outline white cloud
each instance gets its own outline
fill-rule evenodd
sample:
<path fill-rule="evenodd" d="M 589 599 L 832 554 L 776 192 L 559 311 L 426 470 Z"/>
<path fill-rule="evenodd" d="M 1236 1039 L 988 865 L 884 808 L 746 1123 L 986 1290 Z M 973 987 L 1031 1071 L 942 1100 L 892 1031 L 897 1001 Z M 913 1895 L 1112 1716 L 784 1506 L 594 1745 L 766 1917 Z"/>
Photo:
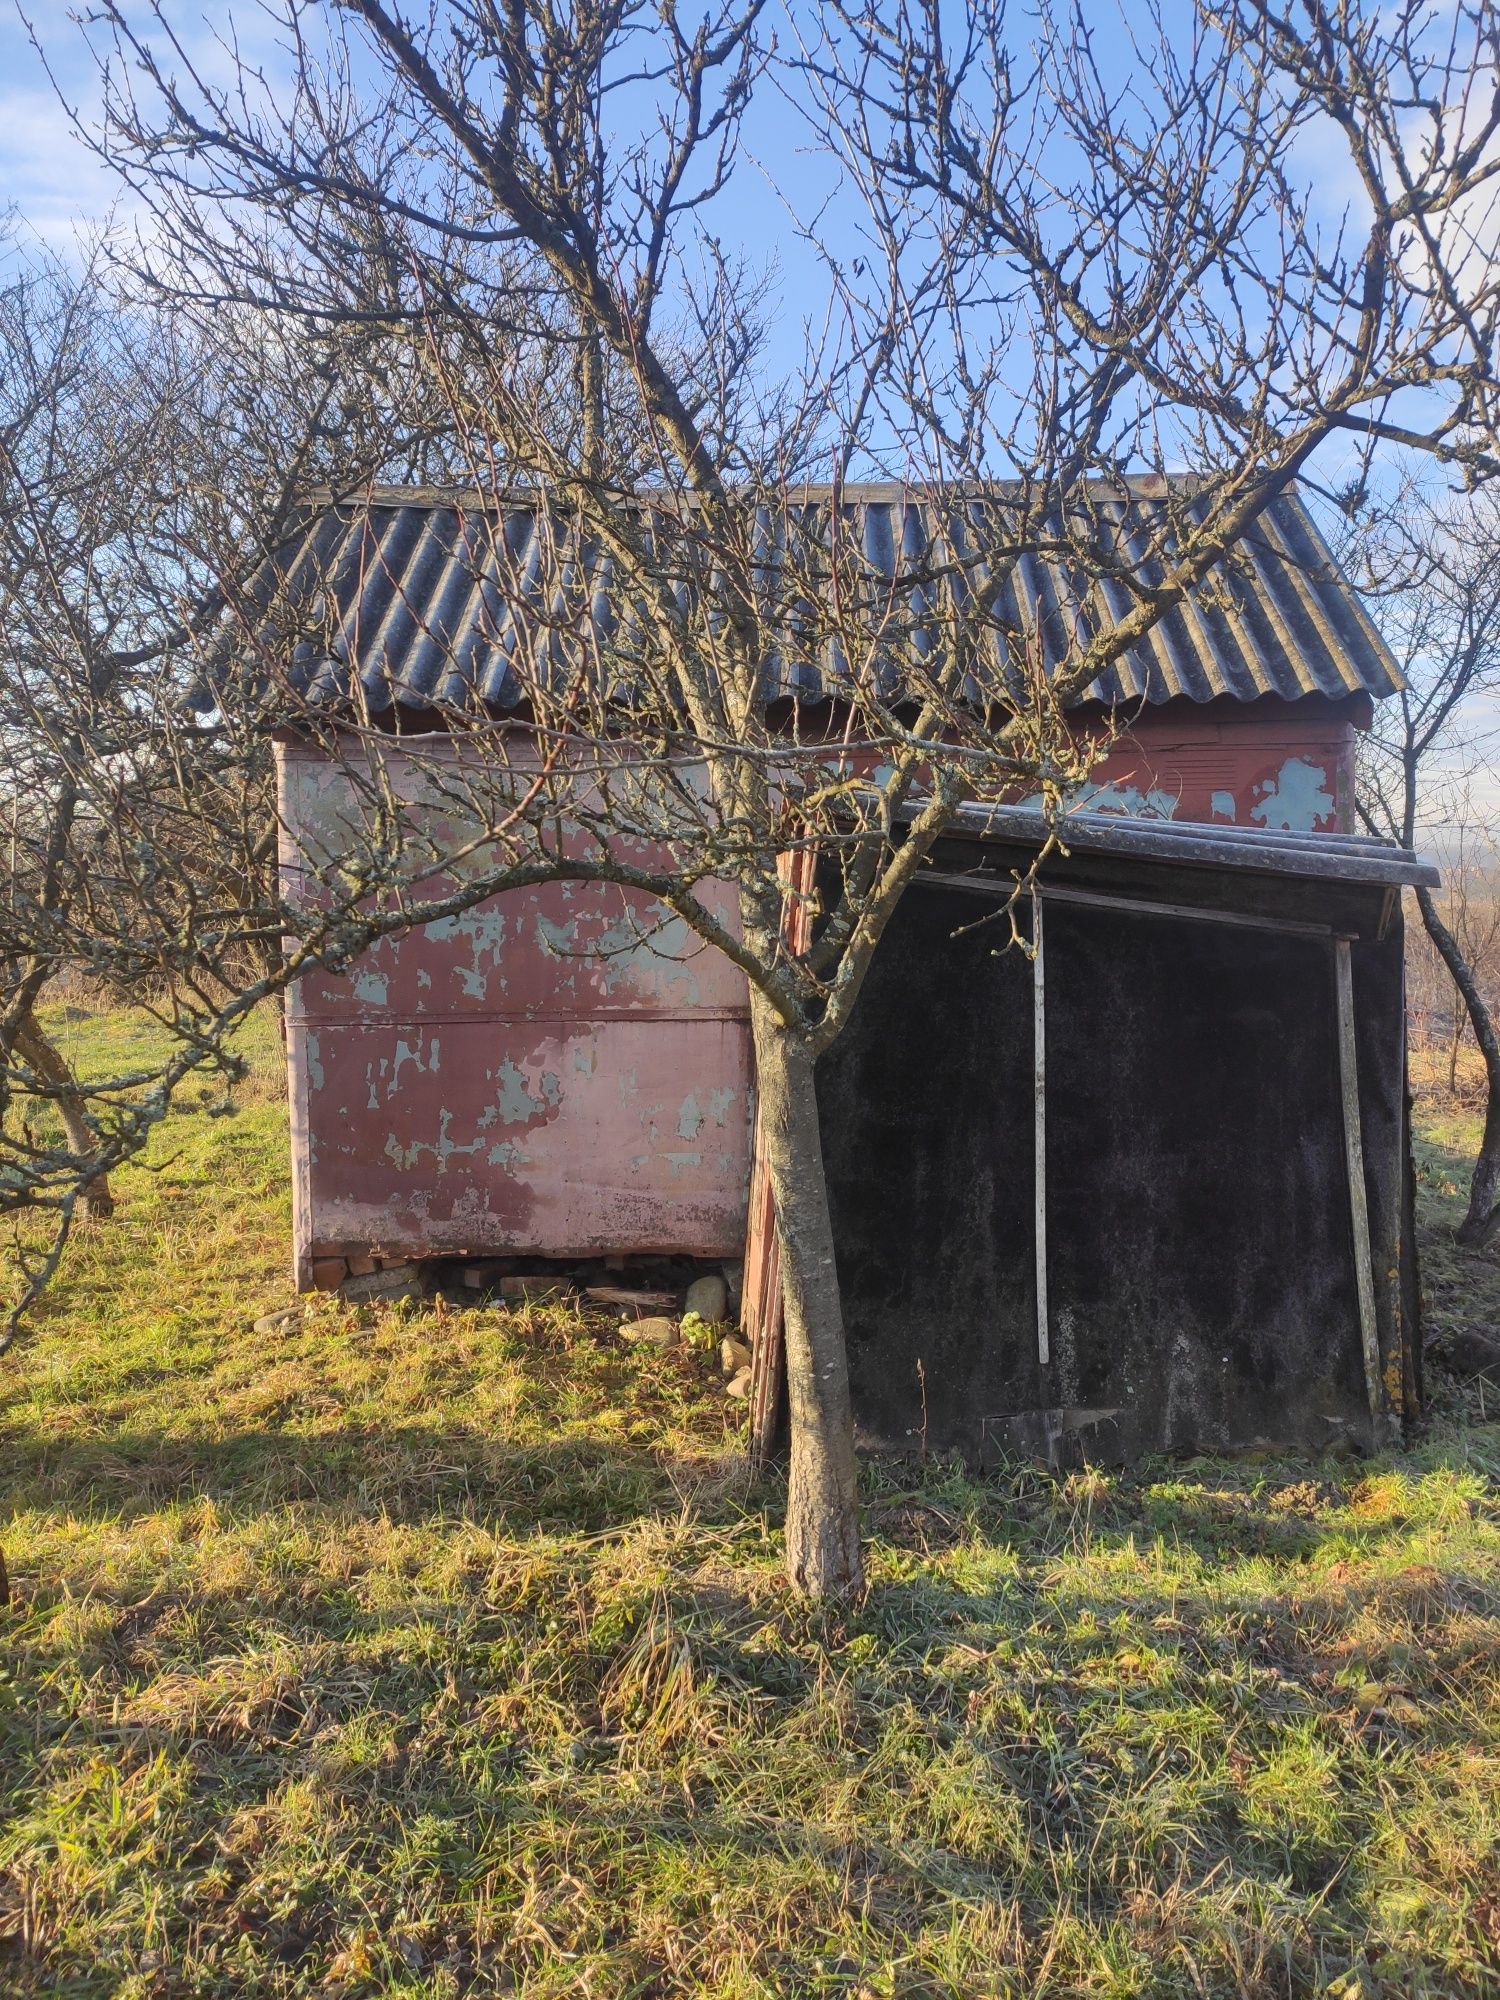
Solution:
<path fill-rule="evenodd" d="M 0 190 L 32 232 L 55 250 L 71 250 L 80 233 L 98 226 L 120 202 L 119 184 L 73 132 L 67 112 L 20 23 L 12 17 L 0 21 Z M 75 57 L 76 32 L 64 21 L 57 39 L 58 86 L 92 108 L 97 104 L 97 84 Z"/>
<path fill-rule="evenodd" d="M 1500 176 L 1483 183 L 1433 220 L 1431 251 L 1414 228 L 1399 232 L 1396 248 L 1404 276 L 1415 291 L 1428 291 L 1440 266 L 1464 294 L 1475 295 L 1487 284 L 1500 251 Z M 1317 118 L 1301 128 L 1291 156 L 1308 192 L 1313 218 L 1330 228 L 1348 220 L 1347 250 L 1358 255 L 1372 214 L 1369 198 L 1350 153 L 1348 140 L 1330 118 Z M 1489 110 L 1493 79 L 1481 66 L 1467 76 L 1468 94 L 1434 110 L 1411 111 L 1401 120 L 1399 141 L 1406 171 L 1419 182 L 1429 177 L 1423 170 L 1435 163 L 1434 187 L 1467 131 L 1477 132 Z M 1395 158 L 1382 146 L 1380 166 L 1390 198 L 1399 198 L 1402 180 Z M 1492 138 L 1484 152 L 1485 163 L 1500 161 L 1500 139 Z"/>
<path fill-rule="evenodd" d="M 1433 250 L 1413 230 L 1402 244 L 1403 267 L 1414 285 L 1424 289 L 1441 269 L 1449 275 L 1463 297 L 1476 295 L 1491 279 L 1500 246 L 1500 174 L 1480 184 L 1439 217 L 1432 230 Z M 1413 121 L 1405 137 L 1409 160 L 1418 167 L 1426 161 L 1440 133 L 1442 144 L 1440 160 L 1451 161 L 1465 141 L 1465 133 L 1482 131 L 1482 117 L 1488 110 L 1488 91 L 1476 90 L 1478 100 L 1448 108 L 1437 121 L 1427 115 Z M 1482 163 L 1493 170 L 1500 162 L 1500 139 L 1493 134 L 1483 149 Z"/>
<path fill-rule="evenodd" d="M 102 105 L 98 62 L 68 0 L 21 0 L 46 53 L 39 57 L 23 22 L 0 0 L 0 203 L 14 207 L 32 234 L 65 255 L 107 223 L 122 228 L 145 226 L 147 218 L 73 126 L 98 129 Z M 269 11 L 255 4 L 203 6 L 202 0 L 169 0 L 162 13 L 177 33 L 188 60 L 206 83 L 224 85 L 235 75 L 229 43 L 232 22 L 244 60 L 274 79 L 286 67 Z M 143 35 L 151 40 L 145 7 L 138 8 Z M 96 33 L 94 47 L 100 57 L 106 52 Z"/>

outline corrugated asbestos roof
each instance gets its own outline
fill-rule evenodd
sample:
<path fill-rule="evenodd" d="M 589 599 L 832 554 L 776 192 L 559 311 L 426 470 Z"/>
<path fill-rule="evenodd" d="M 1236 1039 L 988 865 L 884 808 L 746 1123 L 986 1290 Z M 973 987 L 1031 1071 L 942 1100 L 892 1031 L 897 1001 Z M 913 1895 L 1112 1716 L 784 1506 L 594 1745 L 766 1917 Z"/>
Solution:
<path fill-rule="evenodd" d="M 497 507 L 460 495 L 387 488 L 323 508 L 275 566 L 273 587 L 304 633 L 293 669 L 301 690 L 322 701 L 346 698 L 353 668 L 373 710 L 478 702 L 502 711 L 524 701 L 532 674 L 556 675 L 596 646 L 628 661 L 635 630 L 607 553 L 565 540 L 535 499 L 518 498 Z M 1390 694 L 1401 685 L 1400 672 L 1299 497 L 1291 490 L 1274 500 L 1233 556 L 1088 692 L 1104 702 Z M 921 489 L 890 486 L 845 487 L 840 495 L 839 528 L 858 574 L 920 611 L 921 593 L 938 560 L 938 507 Z M 1062 558 L 1023 553 L 1011 560 L 996 599 L 996 662 L 1009 639 L 1036 648 L 1054 671 L 1075 633 L 1123 616 L 1131 602 L 1123 583 L 1103 580 L 1081 601 Z M 1194 506 L 1191 486 L 1154 480 L 1089 498 L 1082 528 L 1112 562 L 1154 582 L 1162 572 L 1160 549 Z M 772 691 L 814 700 L 834 692 L 843 665 L 825 641 L 803 658 L 768 658 Z M 785 518 L 828 534 L 831 494 L 807 488 Z M 757 574 L 773 575 L 784 522 L 762 511 Z M 948 574 L 963 533 L 963 512 L 945 497 L 941 521 Z"/>

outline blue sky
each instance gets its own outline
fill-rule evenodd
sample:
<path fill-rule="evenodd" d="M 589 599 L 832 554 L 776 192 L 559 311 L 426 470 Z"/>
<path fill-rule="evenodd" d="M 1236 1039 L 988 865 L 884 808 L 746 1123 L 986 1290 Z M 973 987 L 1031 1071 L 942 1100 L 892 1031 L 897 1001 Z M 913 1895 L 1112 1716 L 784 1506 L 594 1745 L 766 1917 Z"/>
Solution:
<path fill-rule="evenodd" d="M 75 135 L 58 93 L 88 125 L 98 120 L 99 80 L 76 19 L 80 0 L 0 0 L 0 201 L 15 207 L 27 228 L 54 250 L 64 251 L 109 220 L 127 238 L 138 217 L 112 177 Z M 793 371 L 820 333 L 828 285 L 811 249 L 799 241 L 790 207 L 811 218 L 836 185 L 837 168 L 806 146 L 798 154 L 796 121 L 767 78 L 750 109 L 734 201 L 715 206 L 712 225 L 760 269 L 771 271 L 776 329 L 770 372 Z M 221 43 L 232 30 L 243 54 L 273 80 L 286 69 L 271 9 L 254 0 L 164 0 L 164 11 L 203 75 L 227 80 L 233 67 Z M 1333 224 L 1358 193 L 1336 137 L 1323 149 L 1311 135 L 1303 143 L 1303 163 L 1320 217 Z M 1105 0 L 1090 8 L 1090 25 L 1101 67 L 1114 78 L 1138 62 L 1119 12 Z M 859 205 L 852 199 L 834 203 L 823 219 L 838 248 L 852 249 Z M 45 46 L 56 89 L 31 45 L 21 15 L 29 15 Z M 1190 17 L 1189 0 L 1164 0 L 1166 14 Z M 772 8 L 765 19 L 786 45 L 791 36 Z M 1024 4 L 1014 14 L 1017 41 L 1026 39 L 1027 13 Z M 130 10 L 151 40 L 146 0 Z M 793 9 L 807 22 L 816 11 Z"/>
<path fill-rule="evenodd" d="M 69 108 L 88 126 L 99 121 L 99 76 L 77 21 L 80 0 L 0 0 L 0 207 L 15 210 L 24 233 L 67 256 L 107 224 L 124 240 L 145 218 L 73 129 Z M 825 298 L 826 282 L 810 249 L 799 241 L 780 187 L 790 188 L 809 213 L 834 180 L 826 161 L 788 160 L 785 108 L 768 87 L 757 94 L 746 129 L 746 154 L 737 170 L 733 218 L 740 249 L 757 269 L 772 273 L 778 361 L 794 366 L 806 349 L 805 325 Z M 241 50 L 273 78 L 286 67 L 275 29 L 257 0 L 165 0 L 164 11 L 205 76 L 227 78 L 232 67 L 222 45 L 231 25 Z M 45 50 L 45 65 L 32 45 L 22 15 L 33 24 Z M 134 11 L 148 35 L 145 4 Z M 725 214 L 716 210 L 716 228 L 724 227 Z"/>
<path fill-rule="evenodd" d="M 109 220 L 127 232 L 137 218 L 108 172 L 74 134 L 57 92 L 89 122 L 98 115 L 98 80 L 73 16 L 78 0 L 19 0 L 0 0 L 0 202 L 17 210 L 24 228 L 63 254 Z M 748 158 L 740 169 L 738 201 L 715 216 L 716 228 L 731 220 L 741 248 L 757 266 L 774 265 L 778 325 L 774 363 L 793 362 L 805 347 L 804 318 L 817 319 L 826 287 L 811 252 L 797 242 L 786 200 L 810 214 L 831 183 L 830 164 L 791 152 L 793 119 L 768 89 L 754 105 L 746 134 Z M 271 22 L 255 0 L 169 0 L 166 9 L 200 69 L 213 78 L 231 72 L 220 39 L 232 19 L 242 50 L 274 76 L 282 67 Z M 1325 153 L 1310 139 L 1302 157 L 1320 215 L 1332 223 L 1354 196 L 1348 165 L 1333 142 Z M 1102 5 L 1094 14 L 1105 59 L 1130 60 L 1119 18 Z M 20 8 L 29 13 L 45 43 L 57 82 L 49 81 L 19 17 Z M 1486 735 L 1494 717 L 1492 700 L 1472 720 Z"/>
<path fill-rule="evenodd" d="M 112 177 L 74 134 L 58 94 L 90 124 L 98 120 L 98 78 L 76 19 L 81 0 L 0 0 L 0 201 L 15 208 L 32 231 L 61 251 L 108 217 L 128 227 L 134 216 Z M 730 224 L 742 248 L 757 265 L 774 261 L 782 277 L 782 322 L 790 332 L 823 289 L 811 253 L 797 243 L 789 206 L 810 217 L 834 186 L 837 171 L 806 147 L 796 152 L 794 120 L 768 81 L 759 88 L 745 127 L 745 158 L 737 174 L 738 202 L 713 212 L 716 231 Z M 242 52 L 273 79 L 285 69 L 274 23 L 258 0 L 164 0 L 164 11 L 203 73 L 211 79 L 232 74 L 222 41 L 231 28 Z M 1338 142 L 1331 137 L 1326 155 L 1311 138 L 1303 143 L 1303 164 L 1319 210 L 1331 222 L 1358 193 Z M 1122 77 L 1134 59 L 1120 14 L 1106 0 L 1090 9 L 1091 32 L 1106 72 L 1115 64 Z M 56 88 L 31 45 L 22 17 L 32 20 L 43 42 Z M 833 234 L 847 237 L 854 210 L 834 211 Z M 131 12 L 151 40 L 145 0 Z M 1016 8 L 1017 40 L 1024 40 L 1028 12 Z M 1184 0 L 1166 0 L 1166 13 L 1189 15 Z M 769 12 L 766 18 L 785 46 L 790 37 Z M 1118 0 L 1128 16 L 1132 0 Z"/>
<path fill-rule="evenodd" d="M 111 217 L 128 219 L 112 176 L 74 135 L 58 93 L 88 121 L 97 116 L 98 77 L 74 18 L 74 0 L 0 0 L 0 198 L 17 210 L 31 230 L 54 248 L 68 251 L 80 235 Z M 174 0 L 170 11 L 205 62 L 216 68 L 214 23 L 223 24 L 231 9 L 199 0 Z M 57 82 L 55 89 L 31 45 L 20 12 L 30 17 L 43 42 Z M 249 26 L 254 25 L 258 11 L 253 3 L 231 10 Z"/>
<path fill-rule="evenodd" d="M 106 212 L 112 197 L 108 178 L 73 138 L 53 90 L 44 75 L 22 27 L 8 5 L 0 13 L 0 185 L 5 203 L 14 205 L 31 229 L 61 249 L 70 243 L 80 219 Z M 67 65 L 63 81 L 77 93 L 92 92 L 92 79 L 84 74 L 84 65 L 76 60 Z M 65 27 L 65 8 L 56 0 L 42 0 L 38 22 Z M 74 45 L 75 34 L 56 35 L 65 48 Z"/>

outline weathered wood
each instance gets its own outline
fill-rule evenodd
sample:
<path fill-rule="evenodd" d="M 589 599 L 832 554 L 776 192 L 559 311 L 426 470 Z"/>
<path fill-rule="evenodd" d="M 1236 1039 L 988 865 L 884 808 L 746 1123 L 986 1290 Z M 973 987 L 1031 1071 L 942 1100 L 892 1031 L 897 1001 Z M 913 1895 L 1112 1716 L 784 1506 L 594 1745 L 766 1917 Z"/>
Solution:
<path fill-rule="evenodd" d="M 605 1285 L 585 1286 L 584 1297 L 588 1302 L 627 1308 L 638 1308 L 644 1312 L 672 1311 L 678 1305 L 679 1295 L 673 1291 L 635 1289 Z"/>
<path fill-rule="evenodd" d="M 1331 925 L 1192 904 L 1182 904 L 1119 893 L 1110 894 L 1047 882 L 1038 887 L 1052 901 L 1107 909 L 1113 913 L 1167 917 L 1325 939 L 1333 934 Z M 1015 882 L 1009 878 L 993 875 L 925 870 L 917 881 L 971 890 L 1005 900 L 1015 895 Z"/>
<path fill-rule="evenodd" d="M 1043 904 L 1040 892 L 1032 887 L 1032 950 L 1034 1061 L 1035 1280 L 1038 1358 L 1041 1365 L 1049 1365 L 1050 1353 L 1047 1252 L 1046 1153 L 1046 1054 Z"/>
<path fill-rule="evenodd" d="M 1326 924 L 1198 905 L 1188 905 L 1124 894 L 1113 895 L 1048 883 L 1044 892 L 1051 900 L 1108 909 L 1115 913 L 1175 918 L 1303 936 L 1326 938 L 1332 934 L 1332 927 Z"/>
<path fill-rule="evenodd" d="M 1361 1337 L 1371 1421 L 1378 1423 L 1384 1403 L 1359 1100 L 1351 947 L 1347 938 L 1335 940 L 1335 959 L 1343 1120 Z"/>

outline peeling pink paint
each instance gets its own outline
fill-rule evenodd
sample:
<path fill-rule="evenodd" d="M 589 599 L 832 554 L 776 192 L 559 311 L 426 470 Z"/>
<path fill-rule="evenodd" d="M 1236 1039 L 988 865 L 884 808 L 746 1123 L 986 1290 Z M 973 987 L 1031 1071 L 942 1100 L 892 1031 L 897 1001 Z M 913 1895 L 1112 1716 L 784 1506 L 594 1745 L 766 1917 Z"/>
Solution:
<path fill-rule="evenodd" d="M 557 884 L 495 898 L 459 915 L 377 943 L 348 974 L 311 973 L 288 1000 L 287 1031 L 298 1283 L 308 1284 L 314 1258 L 347 1254 L 537 1253 L 559 1256 L 646 1252 L 735 1257 L 745 1245 L 753 1115 L 752 1062 L 744 978 L 731 963 L 653 905 L 609 886 Z M 1132 714 L 1090 778 L 1090 805 L 1182 818 L 1313 831 L 1351 829 L 1355 719 L 1350 703 L 1176 704 Z M 358 807 L 346 775 L 310 743 L 278 746 L 283 876 L 296 894 L 299 847 L 338 854 Z M 395 773 L 459 754 L 430 736 L 407 754 L 390 746 Z M 524 734 L 509 735 L 513 762 L 525 761 Z M 720 912 L 733 923 L 733 894 L 719 890 Z"/>
<path fill-rule="evenodd" d="M 1346 704 L 1341 709 L 1309 699 L 1293 704 L 1269 699 L 1247 711 L 1244 703 L 1151 709 L 1124 720 L 1122 732 L 1090 774 L 1084 803 L 1094 809 L 1144 812 L 1149 816 L 1309 832 L 1352 832 L 1355 726 Z"/>
<path fill-rule="evenodd" d="M 559 1257 L 652 1251 L 727 1258 L 743 1251 L 753 1102 L 745 981 L 736 967 L 646 900 L 606 885 L 555 884 L 500 896 L 458 916 L 380 941 L 347 974 L 310 973 L 288 1000 L 287 1039 L 293 1115 L 295 1239 L 299 1282 L 307 1283 L 314 1258 L 343 1254 L 543 1253 Z M 294 880 L 298 843 L 332 843 L 344 803 L 340 775 L 310 746 L 279 747 L 284 861 Z M 723 913 L 733 920 L 732 894 L 718 891 Z"/>

